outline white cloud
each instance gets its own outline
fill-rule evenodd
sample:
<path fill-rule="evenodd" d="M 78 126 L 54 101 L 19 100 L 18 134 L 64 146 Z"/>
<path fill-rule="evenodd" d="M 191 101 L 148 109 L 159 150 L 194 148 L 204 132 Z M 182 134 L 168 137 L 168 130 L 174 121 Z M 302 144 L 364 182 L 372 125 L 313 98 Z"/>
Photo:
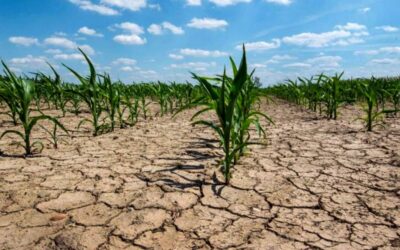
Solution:
<path fill-rule="evenodd" d="M 163 22 L 162 24 L 163 28 L 168 30 L 174 34 L 181 35 L 179 34 L 184 34 L 184 32 L 182 28 L 174 25 L 168 22 Z"/>
<path fill-rule="evenodd" d="M 169 31 L 173 34 L 178 35 L 184 34 L 184 30 L 180 27 L 176 26 L 171 23 L 167 22 L 163 22 L 162 24 L 152 24 L 148 27 L 147 31 L 152 34 L 155 35 L 161 35 L 167 31 Z"/>
<path fill-rule="evenodd" d="M 281 43 L 279 39 L 273 39 L 272 42 L 267 42 L 263 41 L 255 42 L 245 43 L 245 47 L 247 51 L 261 51 L 268 50 L 272 49 L 279 48 Z M 238 45 L 237 44 L 236 49 L 240 50 L 242 49 L 242 45 Z"/>
<path fill-rule="evenodd" d="M 399 28 L 392 26 L 387 25 L 383 26 L 380 26 L 376 27 L 376 29 L 385 31 L 386 32 L 395 32 L 399 31 Z"/>
<path fill-rule="evenodd" d="M 93 55 L 95 54 L 95 50 L 90 46 L 85 44 L 83 45 L 79 45 L 75 42 L 68 39 L 69 38 L 61 37 L 49 37 L 44 40 L 44 44 L 47 45 L 63 48 L 70 49 L 77 49 L 78 47 L 82 49 L 85 53 L 89 55 Z M 61 50 L 48 50 L 51 51 L 47 53 L 60 54 L 61 54 Z"/>
<path fill-rule="evenodd" d="M 89 28 L 86 26 L 82 27 L 77 31 L 80 33 L 85 35 L 92 36 L 103 37 L 103 34 L 97 33 L 96 30 Z"/>
<path fill-rule="evenodd" d="M 46 65 L 47 58 L 45 57 L 39 56 L 41 57 L 35 57 L 31 55 L 27 55 L 26 57 L 14 58 L 12 58 L 9 62 L 15 66 L 22 67 L 31 67 L 33 66 L 38 67 Z"/>
<path fill-rule="evenodd" d="M 180 60 L 184 58 L 184 56 L 176 54 L 171 54 L 173 53 L 169 54 L 169 57 L 175 60 Z"/>
<path fill-rule="evenodd" d="M 224 20 L 211 18 L 193 18 L 187 25 L 188 27 L 200 29 L 222 29 L 228 26 L 228 22 Z"/>
<path fill-rule="evenodd" d="M 302 72 L 301 71 L 302 75 L 307 74 L 314 74 L 316 70 L 317 71 L 335 71 L 339 70 L 340 66 L 340 62 L 344 59 L 342 57 L 338 56 L 316 56 L 318 57 L 310 58 L 302 62 L 299 62 L 291 63 L 283 65 L 283 68 L 293 69 L 297 71 L 300 70 L 306 70 L 306 72 Z"/>
<path fill-rule="evenodd" d="M 87 45 L 81 45 L 78 47 L 86 53 L 86 54 L 90 55 L 94 55 L 95 53 L 95 51 L 91 46 Z"/>
<path fill-rule="evenodd" d="M 345 25 L 336 25 L 335 28 L 340 30 L 357 31 L 365 30 L 367 29 L 365 25 L 363 25 L 356 23 L 349 22 Z"/>
<path fill-rule="evenodd" d="M 129 22 L 122 22 L 124 23 L 117 24 L 114 26 L 132 34 L 140 34 L 144 33 L 144 32 L 143 28 L 135 23 Z"/>
<path fill-rule="evenodd" d="M 221 51 L 217 50 L 211 51 L 208 50 L 194 49 L 185 48 L 180 50 L 180 54 L 187 56 L 200 57 L 220 57 L 227 56 L 228 54 L 228 53 Z"/>
<path fill-rule="evenodd" d="M 250 65 L 249 64 L 250 68 L 265 68 L 268 66 L 265 64 L 259 63 L 255 63 Z"/>
<path fill-rule="evenodd" d="M 355 44 L 365 42 L 361 37 L 370 35 L 369 34 L 366 29 L 366 26 L 355 23 L 348 23 L 345 25 L 337 25 L 333 31 L 326 32 L 320 33 L 309 33 L 311 32 L 296 34 L 298 35 L 288 36 L 283 38 L 282 41 L 287 44 L 317 48 L 337 45 L 342 46 L 346 46 L 351 44 Z"/>
<path fill-rule="evenodd" d="M 39 42 L 37 38 L 30 37 L 16 36 L 15 37 L 11 37 L 9 38 L 9 42 L 11 42 L 11 43 L 27 47 L 34 45 L 39 45 Z"/>
<path fill-rule="evenodd" d="M 297 58 L 286 54 L 283 55 L 275 55 L 269 59 L 270 60 L 266 61 L 266 64 L 278 64 L 282 62 L 283 61 L 293 60 Z"/>
<path fill-rule="evenodd" d="M 93 4 L 91 1 L 87 0 L 68 0 L 72 3 L 76 5 L 81 9 L 91 11 L 98 13 L 102 15 L 108 15 L 110 16 L 115 15 L 119 15 L 119 12 L 116 10 L 106 6 L 97 4 Z"/>
<path fill-rule="evenodd" d="M 399 53 L 400 55 L 400 47 L 384 47 L 379 49 L 381 50 L 379 51 L 390 53 Z"/>
<path fill-rule="evenodd" d="M 312 47 L 318 48 L 319 47 L 324 47 L 330 45 L 334 42 L 341 38 L 347 38 L 351 36 L 351 33 L 347 31 L 339 30 L 341 31 L 333 31 L 321 33 L 309 33 L 309 32 L 297 34 L 298 35 L 289 36 L 285 37 L 282 39 L 284 43 L 294 45 Z"/>
<path fill-rule="evenodd" d="M 135 34 L 131 34 L 125 35 L 126 34 L 122 34 L 114 37 L 113 40 L 119 43 L 127 45 L 142 45 L 146 43 L 148 41 L 144 38 L 141 38 L 141 37 Z"/>
<path fill-rule="evenodd" d="M 393 54 L 400 54 L 400 47 L 384 47 L 377 49 L 373 50 L 357 51 L 354 52 L 354 55 L 376 55 L 384 53 Z"/>
<path fill-rule="evenodd" d="M 208 0 L 218 6 L 224 6 L 235 5 L 239 3 L 249 3 L 253 0 Z"/>
<path fill-rule="evenodd" d="M 283 55 L 275 55 L 270 59 L 278 61 L 289 60 L 296 59 L 295 57 L 285 54 Z"/>
<path fill-rule="evenodd" d="M 324 69 L 325 70 L 334 69 L 340 67 L 340 62 L 342 61 L 342 57 L 338 56 L 321 56 L 319 57 L 311 58 L 307 60 L 306 59 L 306 63 L 313 65 L 314 68 Z"/>
<path fill-rule="evenodd" d="M 130 72 L 134 70 L 135 69 L 130 66 L 125 66 L 120 68 L 121 71 Z"/>
<path fill-rule="evenodd" d="M 399 59 L 391 58 L 384 58 L 380 59 L 374 59 L 370 61 L 373 64 L 400 64 L 400 60 Z"/>
<path fill-rule="evenodd" d="M 292 64 L 287 64 L 282 67 L 286 68 L 311 68 L 312 66 L 311 64 L 305 63 L 290 63 Z"/>
<path fill-rule="evenodd" d="M 44 41 L 45 44 L 48 45 L 60 47 L 71 49 L 74 49 L 78 47 L 78 45 L 74 42 L 64 37 L 48 37 L 50 38 L 46 38 Z"/>
<path fill-rule="evenodd" d="M 161 35 L 163 33 L 163 29 L 161 25 L 156 24 L 152 24 L 148 27 L 147 31 L 152 34 L 155 35 Z"/>
<path fill-rule="evenodd" d="M 354 55 L 376 55 L 380 52 L 377 50 L 366 50 L 364 51 L 356 51 L 355 50 Z"/>
<path fill-rule="evenodd" d="M 111 6 L 118 7 L 123 9 L 127 9 L 133 11 L 137 11 L 141 9 L 141 8 L 145 8 L 147 4 L 147 1 L 145 0 L 101 0 L 101 3 L 104 4 Z"/>
<path fill-rule="evenodd" d="M 130 58 L 118 58 L 111 63 L 114 65 L 134 65 L 138 62 L 134 59 Z"/>
<path fill-rule="evenodd" d="M 207 69 L 207 68 L 214 67 L 217 65 L 215 62 L 187 62 L 189 63 L 175 64 L 171 64 L 170 66 L 171 68 L 186 69 L 201 71 L 203 71 Z"/>
<path fill-rule="evenodd" d="M 186 0 L 186 5 L 193 6 L 201 6 L 202 2 L 201 0 Z"/>
<path fill-rule="evenodd" d="M 69 60 L 84 60 L 84 58 L 82 54 L 78 53 L 75 53 L 71 54 L 57 54 L 53 56 L 55 58 L 53 59 Z"/>
<path fill-rule="evenodd" d="M 292 0 L 266 0 L 266 2 L 278 4 L 283 5 L 289 5 L 294 1 Z"/>
<path fill-rule="evenodd" d="M 146 39 L 139 36 L 140 34 L 144 33 L 144 31 L 142 27 L 134 23 L 129 22 L 126 22 L 115 25 L 115 27 L 119 28 L 126 32 L 128 34 L 122 34 L 114 36 L 113 40 L 119 43 L 127 45 L 142 45 L 146 43 L 147 41 Z"/>

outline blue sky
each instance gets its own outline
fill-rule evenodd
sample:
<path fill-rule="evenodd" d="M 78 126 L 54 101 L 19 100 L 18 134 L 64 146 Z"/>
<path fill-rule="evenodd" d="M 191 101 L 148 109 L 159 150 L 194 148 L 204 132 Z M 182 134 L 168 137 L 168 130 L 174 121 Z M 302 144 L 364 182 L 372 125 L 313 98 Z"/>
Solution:
<path fill-rule="evenodd" d="M 56 65 L 66 81 L 74 80 L 61 64 L 65 63 L 83 73 L 87 72 L 87 68 L 77 50 L 78 46 L 88 53 L 96 65 L 99 72 L 108 71 L 115 80 L 120 79 L 126 82 L 139 81 L 191 81 L 189 71 L 205 75 L 220 73 L 228 62 L 228 56 L 232 56 L 238 60 L 241 54 L 240 45 L 245 42 L 248 53 L 248 62 L 265 85 L 298 76 L 308 76 L 322 72 L 331 74 L 344 70 L 346 77 L 400 75 L 400 0 L 394 0 L 170 0 L 3 0 L 0 12 L 0 57 L 18 73 L 27 73 L 38 70 L 48 72 L 46 61 Z"/>

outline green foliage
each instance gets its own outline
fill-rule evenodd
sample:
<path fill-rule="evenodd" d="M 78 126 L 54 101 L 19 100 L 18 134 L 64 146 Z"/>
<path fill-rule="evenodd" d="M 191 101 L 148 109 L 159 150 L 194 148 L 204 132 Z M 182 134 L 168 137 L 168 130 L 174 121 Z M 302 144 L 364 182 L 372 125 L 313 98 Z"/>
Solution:
<path fill-rule="evenodd" d="M 81 76 L 81 75 L 71 68 L 65 65 L 64 66 L 79 80 L 81 84 L 81 88 L 79 90 L 73 89 L 68 90 L 74 94 L 78 95 L 86 104 L 90 111 L 92 118 L 90 119 L 83 119 L 78 127 L 85 122 L 89 122 L 93 127 L 93 136 L 99 135 L 105 127 L 105 125 L 100 123 L 100 117 L 103 111 L 102 103 L 102 90 L 98 81 L 96 71 L 94 66 L 91 61 L 85 53 L 80 49 L 79 49 L 86 61 L 89 67 L 90 75 L 86 77 Z"/>
<path fill-rule="evenodd" d="M 239 68 L 238 68 L 231 57 L 231 65 L 233 73 L 233 78 L 227 76 L 225 69 L 222 76 L 210 77 L 202 77 L 192 73 L 194 79 L 196 79 L 201 87 L 205 96 L 190 104 L 188 107 L 199 106 L 203 108 L 192 117 L 192 120 L 205 112 L 210 111 L 214 112 L 218 118 L 218 121 L 206 120 L 198 120 L 192 123 L 195 125 L 204 125 L 209 127 L 217 133 L 224 152 L 223 167 L 222 169 L 225 177 L 226 184 L 228 184 L 231 177 L 231 168 L 235 161 L 242 155 L 244 148 L 250 144 L 250 136 L 249 129 L 251 124 L 255 124 L 260 129 L 259 116 L 265 117 L 270 120 L 266 115 L 254 110 L 254 104 L 257 99 L 254 91 L 255 85 L 251 78 L 252 73 L 248 75 L 245 49 L 243 47 L 243 54 Z"/>
<path fill-rule="evenodd" d="M 25 155 L 32 155 L 32 149 L 35 145 L 39 145 L 41 147 L 40 152 L 43 148 L 43 144 L 39 141 L 31 142 L 31 133 L 33 129 L 39 121 L 44 120 L 48 120 L 56 124 L 66 132 L 68 133 L 64 127 L 58 120 L 53 117 L 44 114 L 36 116 L 32 116 L 30 106 L 33 100 L 34 96 L 34 82 L 30 80 L 24 79 L 18 77 L 12 72 L 10 70 L 4 62 L 2 62 L 3 66 L 5 70 L 5 73 L 9 80 L 6 85 L 6 87 L 2 86 L 1 91 L 3 96 L 14 100 L 15 106 L 15 112 L 19 122 L 21 123 L 23 128 L 23 132 L 13 129 L 8 130 L 4 131 L 0 137 L 1 138 L 8 134 L 14 134 L 21 137 L 24 143 L 20 145 L 25 149 Z"/>
<path fill-rule="evenodd" d="M 268 88 L 267 93 L 305 107 L 312 111 L 326 114 L 326 118 L 336 120 L 338 116 L 338 110 L 342 105 L 360 102 L 364 103 L 364 109 L 365 115 L 362 119 L 368 132 L 377 126 L 383 126 L 384 115 L 395 114 L 399 112 L 400 94 L 400 78 L 377 78 L 373 77 L 369 79 L 356 79 L 342 80 L 343 72 L 332 77 L 322 74 L 309 78 L 298 78 L 299 82 L 290 80 L 283 84 L 279 84 Z"/>

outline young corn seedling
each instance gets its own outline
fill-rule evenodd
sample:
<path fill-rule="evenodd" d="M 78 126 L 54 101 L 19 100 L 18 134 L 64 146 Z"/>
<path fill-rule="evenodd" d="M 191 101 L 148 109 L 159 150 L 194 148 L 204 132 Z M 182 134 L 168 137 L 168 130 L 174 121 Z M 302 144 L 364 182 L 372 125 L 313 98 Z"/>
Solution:
<path fill-rule="evenodd" d="M 55 76 L 54 80 L 49 76 L 46 75 L 42 73 L 38 73 L 38 75 L 42 80 L 45 84 L 46 88 L 46 92 L 50 94 L 49 100 L 50 99 L 54 104 L 56 109 L 62 111 L 62 117 L 65 117 L 66 113 L 66 108 L 67 100 L 65 96 L 65 91 L 62 82 L 61 77 L 51 64 L 48 64 Z"/>
<path fill-rule="evenodd" d="M 257 115 L 250 110 L 247 112 L 238 111 L 238 107 L 242 108 L 247 105 L 240 102 L 248 101 L 246 96 L 250 94 L 246 84 L 250 84 L 249 82 L 251 78 L 247 72 L 247 65 L 245 49 L 243 46 L 243 54 L 240 65 L 238 69 L 231 58 L 232 68 L 234 74 L 233 78 L 227 77 L 225 69 L 223 75 L 214 78 L 202 77 L 192 73 L 194 79 L 196 79 L 203 90 L 205 97 L 200 99 L 190 106 L 200 106 L 204 107 L 191 118 L 194 119 L 204 112 L 211 111 L 215 112 L 218 118 L 217 122 L 206 120 L 196 120 L 192 125 L 204 125 L 209 127 L 216 132 L 220 140 L 224 153 L 223 166 L 222 168 L 225 179 L 225 183 L 228 185 L 231 177 L 231 168 L 234 162 L 235 157 L 249 144 L 249 138 L 244 139 L 240 137 L 247 134 L 249 126 L 247 125 L 253 122 L 252 117 Z M 211 84 L 212 81 L 216 81 L 218 85 Z"/>
<path fill-rule="evenodd" d="M 14 126 L 18 125 L 17 109 L 17 105 L 16 101 L 18 101 L 13 98 L 12 94 L 14 90 L 14 86 L 12 80 L 7 77 L 3 77 L 0 83 L 0 100 L 2 100 L 8 107 L 9 111 L 4 113 L 7 115 L 11 117 Z"/>
<path fill-rule="evenodd" d="M 123 96 L 123 103 L 125 106 L 123 110 L 128 110 L 128 125 L 133 126 L 137 123 L 139 115 L 139 99 L 135 97 L 133 101 L 132 98 L 130 94 L 126 94 L 124 95 Z"/>
<path fill-rule="evenodd" d="M 341 74 L 337 74 L 333 77 L 323 76 L 325 82 L 324 86 L 325 90 L 324 101 L 325 99 L 326 109 L 326 110 L 328 118 L 329 119 L 337 120 L 338 110 L 339 106 L 344 102 L 341 98 L 340 93 L 340 80 L 344 73 L 343 71 Z"/>
<path fill-rule="evenodd" d="M 67 130 L 64 127 L 58 120 L 53 117 L 44 114 L 36 116 L 32 116 L 31 113 L 30 106 L 33 100 L 34 94 L 34 82 L 30 80 L 23 79 L 20 77 L 18 77 L 12 72 L 10 70 L 4 62 L 2 62 L 6 74 L 10 80 L 9 84 L 9 88 L 4 90 L 7 97 L 15 100 L 16 106 L 16 113 L 19 121 L 22 125 L 23 129 L 23 133 L 17 130 L 6 130 L 1 134 L 0 139 L 9 134 L 14 134 L 18 136 L 22 139 L 24 143 L 20 144 L 25 150 L 25 155 L 28 156 L 33 153 L 33 149 L 36 145 L 40 146 L 40 153 L 43 148 L 43 144 L 39 141 L 31 142 L 31 134 L 33 129 L 39 121 L 44 120 L 48 120 L 52 122 L 58 126 L 68 134 Z"/>
<path fill-rule="evenodd" d="M 273 124 L 272 119 L 266 115 L 260 112 L 255 108 L 256 104 L 260 102 L 260 92 L 255 82 L 252 77 L 254 70 L 249 76 L 242 89 L 237 100 L 234 115 L 234 130 L 232 138 L 234 145 L 239 145 L 240 148 L 234 157 L 234 165 L 244 153 L 246 146 L 250 144 L 250 126 L 253 125 L 255 126 L 258 132 L 259 136 L 263 136 L 265 138 L 266 134 L 260 123 L 259 117 L 263 117 L 268 121 Z M 235 77 L 238 72 L 237 67 L 234 61 L 230 58 L 232 68 L 234 77 Z M 228 82 L 231 84 L 234 79 L 227 77 Z M 244 147 L 240 147 L 240 145 L 245 145 Z"/>
<path fill-rule="evenodd" d="M 102 75 L 103 80 L 103 84 L 99 85 L 103 88 L 103 94 L 105 98 L 106 109 L 105 110 L 108 115 L 109 118 L 111 123 L 110 126 L 111 131 L 114 131 L 115 127 L 115 121 L 116 115 L 120 114 L 121 106 L 121 96 L 117 84 L 112 83 L 110 76 L 107 74 L 103 76 Z M 120 122 L 122 127 L 123 122 L 121 121 L 122 117 L 122 113 L 119 117 L 120 117 Z"/>
<path fill-rule="evenodd" d="M 92 124 L 93 128 L 93 136 L 97 136 L 107 127 L 103 124 L 100 124 L 100 117 L 102 113 L 103 109 L 102 104 L 102 91 L 98 82 L 97 77 L 96 71 L 91 61 L 85 53 L 80 49 L 79 49 L 86 61 L 89 67 L 90 73 L 89 77 L 84 77 L 68 66 L 64 65 L 71 73 L 77 77 L 81 84 L 81 87 L 78 89 L 70 89 L 69 91 L 75 94 L 80 96 L 83 102 L 85 102 L 89 109 L 93 119 L 84 119 L 79 123 L 78 128 L 85 122 Z"/>
<path fill-rule="evenodd" d="M 51 130 L 46 128 L 45 126 L 40 125 L 41 128 L 49 135 L 51 139 L 48 139 L 46 138 L 53 146 L 54 149 L 58 149 L 59 142 L 62 140 L 58 135 L 57 130 L 58 125 L 56 124 L 54 124 L 52 129 Z"/>
<path fill-rule="evenodd" d="M 367 81 L 359 81 L 358 85 L 359 93 L 362 97 L 366 103 L 366 107 L 363 109 L 366 114 L 365 118 L 359 118 L 364 121 L 366 130 L 369 132 L 373 130 L 373 128 L 379 126 L 384 127 L 383 114 L 394 113 L 398 111 L 396 109 L 392 110 L 386 109 L 379 110 L 379 109 L 377 104 L 379 100 L 379 92 L 386 92 L 386 90 L 381 88 L 380 81 L 373 77 L 372 79 Z"/>
<path fill-rule="evenodd" d="M 67 96 L 68 101 L 72 106 L 72 110 L 69 111 L 73 113 L 73 114 L 78 115 L 81 113 L 81 104 L 82 100 L 80 96 L 76 94 L 73 94 L 77 91 L 79 91 L 77 86 L 73 85 L 66 85 L 65 88 L 65 92 Z"/>

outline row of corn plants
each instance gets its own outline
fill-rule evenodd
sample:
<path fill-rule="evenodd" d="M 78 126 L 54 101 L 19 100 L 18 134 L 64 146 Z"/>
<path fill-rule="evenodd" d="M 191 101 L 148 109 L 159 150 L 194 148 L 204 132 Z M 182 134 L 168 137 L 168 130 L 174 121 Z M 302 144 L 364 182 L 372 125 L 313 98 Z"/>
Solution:
<path fill-rule="evenodd" d="M 62 65 L 78 79 L 78 84 L 67 83 L 63 81 L 60 75 L 53 66 L 49 64 L 51 75 L 40 72 L 34 73 L 32 77 L 24 76 L 18 76 L 14 73 L 3 62 L 4 74 L 0 76 L 0 104 L 5 115 L 9 116 L 13 126 L 22 126 L 22 132 L 18 128 L 7 130 L 2 134 L 1 138 L 8 134 L 15 134 L 22 138 L 26 155 L 31 155 L 35 148 L 43 149 L 43 144 L 39 141 L 32 142 L 32 130 L 40 120 L 49 120 L 55 125 L 51 128 L 40 126 L 50 138 L 45 140 L 50 141 L 54 147 L 58 147 L 58 127 L 68 133 L 64 126 L 60 123 L 58 119 L 70 114 L 78 116 L 83 113 L 89 113 L 89 116 L 84 116 L 79 123 L 78 129 L 84 124 L 91 124 L 93 137 L 113 131 L 118 127 L 123 128 L 135 125 L 141 118 L 145 120 L 152 116 L 162 116 L 166 114 L 171 114 L 182 107 L 189 104 L 202 94 L 200 87 L 189 84 L 165 83 L 158 82 L 154 83 L 142 83 L 124 84 L 119 81 L 113 81 L 108 73 L 98 74 L 91 59 L 81 50 L 89 69 L 89 75 L 83 75 L 67 65 Z M 44 114 L 49 110 L 59 110 L 60 116 L 51 116 Z M 151 115 L 150 108 L 151 103 L 159 106 L 159 111 Z M 35 117 L 31 114 L 40 114 Z"/>
<path fill-rule="evenodd" d="M 330 76 L 324 74 L 320 74 L 309 78 L 299 78 L 295 80 L 287 80 L 286 82 L 269 87 L 266 91 L 269 94 L 307 108 L 312 111 L 324 116 L 328 119 L 332 119 L 337 120 L 340 107 L 345 104 L 361 104 L 361 105 L 366 116 L 357 118 L 363 121 L 367 131 L 372 131 L 374 127 L 383 126 L 383 119 L 390 114 L 395 117 L 400 110 L 400 78 L 376 78 L 374 77 L 361 79 L 352 79 L 342 80 L 343 73 Z"/>

